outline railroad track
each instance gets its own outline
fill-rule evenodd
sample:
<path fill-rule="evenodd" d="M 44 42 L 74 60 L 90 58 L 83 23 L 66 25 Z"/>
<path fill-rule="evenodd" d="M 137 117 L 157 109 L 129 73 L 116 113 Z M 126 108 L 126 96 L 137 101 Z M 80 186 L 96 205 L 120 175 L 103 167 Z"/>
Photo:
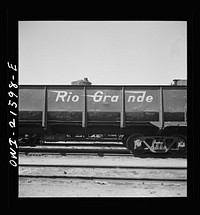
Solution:
<path fill-rule="evenodd" d="M 84 146 L 89 147 L 120 147 L 127 148 L 122 144 L 124 143 L 118 142 L 113 143 L 108 142 L 108 143 L 103 142 L 105 143 L 97 142 L 98 143 L 94 142 L 83 142 L 79 141 L 81 142 L 53 142 L 54 143 L 50 142 L 46 142 L 41 145 L 35 145 L 38 146 L 49 146 L 56 147 L 54 146 L 65 147 L 73 147 L 71 146 L 80 147 Z M 18 146 L 22 147 L 31 146 L 31 144 L 27 144 L 25 145 L 21 144 Z"/>
<path fill-rule="evenodd" d="M 48 146 L 57 147 L 55 146 L 64 147 L 78 146 L 94 147 L 121 147 L 126 148 L 122 142 L 100 142 L 84 141 L 78 141 L 74 142 L 72 141 L 66 142 L 60 141 L 62 142 L 45 142 L 41 144 L 34 145 L 32 144 L 19 144 L 20 147 L 25 147 L 30 146 L 34 147 L 43 146 Z"/>
<path fill-rule="evenodd" d="M 123 156 L 124 155 L 132 156 L 132 155 L 126 148 L 123 144 L 117 143 L 94 143 L 88 142 L 90 143 L 85 143 L 81 142 L 79 143 L 75 142 L 77 143 L 45 143 L 44 145 L 31 147 L 32 146 L 19 146 L 19 153 L 23 153 L 27 155 L 30 154 L 34 153 L 49 154 L 62 154 L 60 155 L 76 154 L 89 155 L 87 154 L 93 155 L 97 155 L 101 156 L 108 155 L 119 155 Z"/>
<path fill-rule="evenodd" d="M 92 145 L 86 146 L 82 144 L 80 145 L 82 146 L 67 146 L 69 147 L 61 146 L 40 146 L 32 147 L 28 146 L 24 147 L 19 147 L 18 153 L 28 155 L 32 154 L 51 155 L 59 154 L 63 156 L 70 155 L 82 155 L 89 156 L 87 155 L 94 156 L 126 156 L 131 157 L 134 155 L 124 147 L 122 146 L 117 146 L 113 147 L 109 146 L 104 146 L 96 147 L 98 146 L 93 147 Z M 171 157 L 172 158 L 176 158 L 180 157 L 182 158 L 186 158 L 187 156 L 171 152 L 160 154 L 154 154 L 148 151 L 146 151 L 141 154 L 135 155 L 134 156 L 142 157 L 163 158 Z"/>
<path fill-rule="evenodd" d="M 85 165 L 53 164 L 19 164 L 19 177 L 24 178 L 44 178 L 48 179 L 52 178 L 57 179 L 72 179 L 95 180 L 123 180 L 140 181 L 163 182 L 187 182 L 187 168 L 182 166 L 138 166 L 132 166 L 110 165 Z"/>
<path fill-rule="evenodd" d="M 69 149 L 57 148 L 19 148 L 19 153 L 23 153 L 27 155 L 32 153 L 36 154 L 40 153 L 41 154 L 58 154 L 65 155 L 72 154 L 76 154 L 89 155 L 87 154 L 93 155 L 97 155 L 101 156 L 108 155 L 127 155 L 132 156 L 132 154 L 126 149 L 97 149 L 79 148 L 73 148 Z"/>

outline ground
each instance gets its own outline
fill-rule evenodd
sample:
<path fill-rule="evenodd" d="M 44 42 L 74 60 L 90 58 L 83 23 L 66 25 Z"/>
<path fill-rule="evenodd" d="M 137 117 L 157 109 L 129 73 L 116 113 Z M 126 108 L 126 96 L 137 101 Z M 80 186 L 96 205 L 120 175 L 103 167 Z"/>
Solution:
<path fill-rule="evenodd" d="M 187 197 L 187 187 L 186 183 L 173 183 L 169 182 L 165 183 L 161 182 L 154 183 L 150 182 L 121 181 L 103 180 L 88 180 L 66 179 L 43 179 L 21 178 L 19 181 L 19 197 Z"/>
<path fill-rule="evenodd" d="M 64 179 L 56 178 L 47 179 L 45 178 L 23 178 L 19 177 L 19 197 L 187 197 L 187 182 L 163 182 L 131 181 L 94 179 L 90 180 L 63 178 Z M 187 160 L 180 158 L 177 159 L 167 158 L 162 159 L 150 158 L 141 159 L 143 158 L 111 156 L 106 157 L 92 156 L 75 156 L 71 155 L 65 156 L 56 155 L 40 156 L 31 156 L 19 155 L 19 163 L 61 164 L 92 165 L 98 164 L 103 165 L 122 165 L 153 166 L 187 166 Z M 134 175 L 136 176 L 145 176 L 146 173 L 140 171 L 134 170 L 128 173 L 124 169 L 118 170 L 114 169 L 106 173 L 107 170 L 101 170 L 91 169 L 87 170 L 79 169 L 73 169 L 69 168 L 65 171 L 64 169 L 34 169 L 36 170 L 24 168 L 25 169 L 19 169 L 20 173 L 45 174 L 49 175 L 49 174 L 78 175 L 87 175 L 89 174 L 94 176 L 101 175 L 109 176 L 113 174 L 119 176 L 126 177 Z M 162 170 L 158 172 L 151 172 L 151 176 L 165 177 L 167 173 L 169 178 L 175 176 L 169 172 L 164 174 Z M 186 173 L 181 173 L 178 177 L 183 177 Z"/>

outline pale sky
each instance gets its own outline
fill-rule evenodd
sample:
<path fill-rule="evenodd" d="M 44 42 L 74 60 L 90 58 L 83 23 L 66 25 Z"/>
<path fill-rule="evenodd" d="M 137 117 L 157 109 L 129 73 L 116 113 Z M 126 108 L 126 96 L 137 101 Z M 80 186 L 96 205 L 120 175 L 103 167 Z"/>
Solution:
<path fill-rule="evenodd" d="M 19 84 L 45 84 L 60 85 L 71 84 L 71 82 L 86 77 L 95 85 L 153 85 L 171 84 L 173 79 L 187 79 L 187 21 L 19 21 Z"/>

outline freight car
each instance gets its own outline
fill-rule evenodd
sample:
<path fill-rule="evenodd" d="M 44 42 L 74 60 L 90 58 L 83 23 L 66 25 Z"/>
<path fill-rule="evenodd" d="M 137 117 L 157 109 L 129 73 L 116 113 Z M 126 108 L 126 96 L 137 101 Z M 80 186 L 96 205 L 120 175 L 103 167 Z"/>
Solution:
<path fill-rule="evenodd" d="M 19 137 L 21 143 L 42 144 L 46 141 L 60 141 L 85 140 L 120 141 L 133 153 L 149 151 L 156 153 L 166 153 L 170 151 L 186 153 L 187 149 L 187 85 L 182 86 L 176 85 L 165 85 L 125 86 L 89 85 L 85 86 L 79 85 L 23 85 L 19 86 Z"/>

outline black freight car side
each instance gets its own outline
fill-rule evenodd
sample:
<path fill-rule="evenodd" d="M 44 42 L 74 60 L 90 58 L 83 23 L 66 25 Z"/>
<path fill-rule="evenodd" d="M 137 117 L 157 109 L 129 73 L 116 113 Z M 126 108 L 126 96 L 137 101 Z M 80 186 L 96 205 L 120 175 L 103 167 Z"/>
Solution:
<path fill-rule="evenodd" d="M 89 85 L 85 86 L 79 85 L 54 86 L 50 85 L 41 85 L 33 86 L 21 85 L 19 88 L 19 132 L 21 140 L 25 140 L 37 142 L 50 141 L 84 140 L 95 139 L 104 141 L 109 140 L 122 141 L 127 148 L 132 152 L 148 150 L 154 153 L 165 153 L 170 150 L 183 151 L 185 152 L 187 147 L 187 87 L 174 85 L 166 86 L 117 86 Z"/>

